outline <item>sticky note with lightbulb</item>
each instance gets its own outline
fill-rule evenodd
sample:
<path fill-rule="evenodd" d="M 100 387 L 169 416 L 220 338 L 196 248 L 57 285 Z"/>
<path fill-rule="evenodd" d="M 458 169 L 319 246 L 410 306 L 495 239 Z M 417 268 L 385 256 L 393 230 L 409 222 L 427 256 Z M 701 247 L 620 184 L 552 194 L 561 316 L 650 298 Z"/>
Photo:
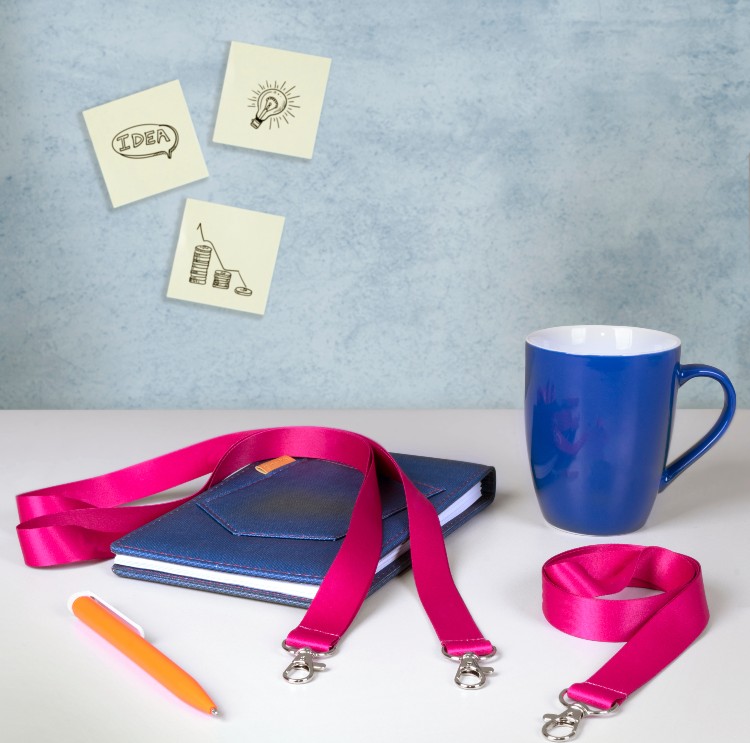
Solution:
<path fill-rule="evenodd" d="M 312 158 L 325 92 L 331 59 L 232 41 L 230 50 L 213 138 L 214 142 L 309 159 Z"/>
<path fill-rule="evenodd" d="M 167 293 L 172 298 L 264 315 L 285 218 L 279 216 L 187 198 Z"/>

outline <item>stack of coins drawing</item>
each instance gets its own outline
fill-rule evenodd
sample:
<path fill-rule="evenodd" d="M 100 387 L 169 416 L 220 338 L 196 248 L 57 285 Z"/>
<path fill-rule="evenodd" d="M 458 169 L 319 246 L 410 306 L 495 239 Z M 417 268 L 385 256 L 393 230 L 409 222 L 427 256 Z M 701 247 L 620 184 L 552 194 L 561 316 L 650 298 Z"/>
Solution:
<path fill-rule="evenodd" d="M 212 249 L 209 245 L 200 244 L 195 246 L 189 279 L 190 283 L 205 285 L 207 280 L 208 269 L 210 261 Z M 216 286 L 215 279 L 214 286 Z"/>
<path fill-rule="evenodd" d="M 221 259 L 216 248 L 212 242 L 204 237 L 202 226 L 199 222 L 197 228 L 200 232 L 202 242 L 195 245 L 192 259 L 189 282 L 193 284 L 205 286 L 207 283 L 208 273 L 211 267 L 211 263 L 214 259 L 221 268 L 213 271 L 212 287 L 221 290 L 229 290 L 232 284 L 232 274 L 236 274 L 240 284 L 233 289 L 237 295 L 247 297 L 252 296 L 253 292 L 247 285 L 238 269 L 227 269 Z"/>
<path fill-rule="evenodd" d="M 231 277 L 231 272 L 226 270 L 216 270 L 214 273 L 213 288 L 223 289 L 228 290 L 230 285 Z"/>

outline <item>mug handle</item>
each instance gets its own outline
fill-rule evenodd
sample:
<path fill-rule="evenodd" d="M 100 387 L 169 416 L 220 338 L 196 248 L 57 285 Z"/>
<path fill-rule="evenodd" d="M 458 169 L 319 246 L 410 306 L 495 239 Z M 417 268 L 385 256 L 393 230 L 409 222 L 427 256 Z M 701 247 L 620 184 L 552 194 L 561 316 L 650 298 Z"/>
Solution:
<path fill-rule="evenodd" d="M 736 407 L 736 394 L 733 386 L 727 375 L 717 368 L 711 366 L 699 364 L 678 365 L 677 380 L 679 387 L 691 379 L 698 377 L 707 377 L 715 380 L 720 383 L 724 391 L 724 403 L 723 408 L 717 420 L 705 436 L 670 464 L 666 466 L 662 475 L 659 493 L 663 490 L 682 472 L 710 449 L 726 431 L 734 415 Z"/>

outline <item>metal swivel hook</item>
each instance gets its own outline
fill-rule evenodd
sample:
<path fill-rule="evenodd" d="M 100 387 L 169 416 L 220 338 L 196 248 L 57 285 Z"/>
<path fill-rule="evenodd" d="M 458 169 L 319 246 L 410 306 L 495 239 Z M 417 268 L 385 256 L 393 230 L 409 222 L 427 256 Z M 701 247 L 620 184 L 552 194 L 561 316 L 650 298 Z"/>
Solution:
<path fill-rule="evenodd" d="M 460 687 L 464 689 L 477 689 L 482 687 L 486 682 L 486 676 L 490 674 L 494 673 L 494 668 L 480 665 L 480 657 L 473 653 L 465 653 L 460 657 L 458 669 L 454 677 L 454 682 Z"/>
<path fill-rule="evenodd" d="M 494 658 L 496 654 L 496 649 L 493 645 L 491 650 L 488 654 L 480 656 L 475 653 L 471 652 L 464 653 L 460 655 L 450 655 L 445 648 L 445 646 L 441 646 L 441 651 L 444 657 L 449 659 L 458 661 L 459 665 L 458 669 L 454 677 L 454 681 L 460 688 L 472 690 L 481 688 L 486 682 L 486 677 L 494 672 L 494 668 L 486 666 L 482 666 L 481 662 Z"/>
<path fill-rule="evenodd" d="M 543 719 L 547 721 L 542 728 L 542 733 L 548 740 L 557 742 L 568 741 L 576 736 L 580 722 L 583 718 L 591 716 L 604 716 L 614 712 L 619 708 L 619 703 L 615 703 L 609 710 L 598 709 L 587 704 L 573 700 L 566 696 L 568 691 L 566 687 L 559 695 L 559 701 L 565 706 L 565 710 L 558 714 L 553 713 L 544 715 Z M 562 735 L 557 735 L 552 732 L 557 729 L 566 730 Z"/>
<path fill-rule="evenodd" d="M 316 672 L 323 671 L 326 667 L 325 663 L 316 662 L 315 658 L 316 654 L 309 648 L 302 648 L 297 650 L 291 662 L 283 672 L 283 677 L 287 682 L 295 684 L 301 684 L 309 682 L 313 677 Z"/>
<path fill-rule="evenodd" d="M 542 728 L 543 735 L 550 741 L 567 741 L 573 738 L 577 733 L 580 722 L 586 715 L 586 711 L 583 706 L 574 702 L 567 706 L 565 710 L 559 714 L 544 714 L 543 719 L 547 721 Z M 559 728 L 570 730 L 562 735 L 556 735 L 551 732 Z"/>

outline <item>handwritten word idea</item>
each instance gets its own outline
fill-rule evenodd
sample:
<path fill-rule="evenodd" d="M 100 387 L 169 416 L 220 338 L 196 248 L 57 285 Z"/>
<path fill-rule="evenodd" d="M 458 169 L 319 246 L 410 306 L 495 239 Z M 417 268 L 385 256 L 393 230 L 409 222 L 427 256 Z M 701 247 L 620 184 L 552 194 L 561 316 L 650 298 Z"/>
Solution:
<path fill-rule="evenodd" d="M 153 157 L 160 155 L 165 155 L 170 159 L 179 142 L 178 132 L 175 128 L 167 124 L 140 124 L 126 128 L 112 138 L 112 147 L 116 153 L 124 157 L 134 159 L 141 159 Z"/>

